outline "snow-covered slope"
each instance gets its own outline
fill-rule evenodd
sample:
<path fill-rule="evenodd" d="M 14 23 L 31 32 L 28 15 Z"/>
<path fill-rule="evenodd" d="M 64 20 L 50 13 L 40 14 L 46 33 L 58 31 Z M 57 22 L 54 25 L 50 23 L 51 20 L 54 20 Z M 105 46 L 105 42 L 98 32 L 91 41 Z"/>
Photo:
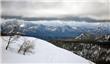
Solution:
<path fill-rule="evenodd" d="M 17 36 L 12 37 L 16 39 L 13 40 L 12 42 L 14 43 L 11 43 L 8 49 L 9 50 L 5 50 L 5 49 L 9 36 L 4 36 L 6 37 L 1 37 L 0 42 L 2 39 L 2 52 L 1 50 L 2 58 L 2 63 L 65 63 L 69 64 L 67 63 L 77 64 L 75 63 L 82 64 L 92 64 L 94 63 L 81 57 L 71 52 L 55 46 L 50 43 L 43 40 L 31 37 L 20 36 L 19 38 L 16 38 L 15 37 Z M 20 46 L 25 40 L 28 40 L 34 43 L 35 44 L 34 53 L 32 54 L 28 54 L 24 55 L 20 53 L 17 53 L 18 49 Z"/>

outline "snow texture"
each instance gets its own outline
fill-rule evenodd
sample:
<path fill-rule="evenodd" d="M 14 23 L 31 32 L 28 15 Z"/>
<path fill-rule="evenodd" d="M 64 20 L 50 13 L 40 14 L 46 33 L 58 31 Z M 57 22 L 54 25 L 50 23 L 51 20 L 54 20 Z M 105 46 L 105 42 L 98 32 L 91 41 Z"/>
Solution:
<path fill-rule="evenodd" d="M 53 45 L 53 44 L 50 43 L 46 41 L 39 39 L 31 37 L 22 36 L 18 36 L 20 37 L 18 38 L 17 39 L 16 36 L 13 36 L 13 38 L 14 40 L 12 41 L 8 49 L 9 50 L 5 50 L 5 49 L 9 36 L 4 36 L 6 37 L 0 37 L 0 43 L 2 40 L 2 47 L 1 45 L 2 49 L 1 54 L 2 63 L 6 64 L 7 62 L 8 64 L 11 63 L 9 64 L 15 63 L 13 64 L 20 63 L 49 63 L 47 64 L 51 63 L 50 64 L 54 63 L 58 64 L 62 63 L 65 64 L 63 63 L 70 64 L 94 64 L 94 63 L 79 56 L 71 52 L 66 50 Z M 18 50 L 20 46 L 25 40 L 28 40 L 34 43 L 35 44 L 34 53 L 30 54 L 22 55 L 24 54 L 17 53 Z M 16 38 L 15 40 L 14 38 Z"/>

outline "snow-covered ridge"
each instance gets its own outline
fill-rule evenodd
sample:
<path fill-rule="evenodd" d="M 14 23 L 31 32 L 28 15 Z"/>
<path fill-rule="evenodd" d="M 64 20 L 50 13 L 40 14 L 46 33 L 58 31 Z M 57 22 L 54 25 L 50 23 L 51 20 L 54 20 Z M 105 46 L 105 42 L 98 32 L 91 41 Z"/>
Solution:
<path fill-rule="evenodd" d="M 99 26 L 100 27 L 101 26 L 108 25 L 108 28 L 110 26 L 110 22 L 91 22 L 81 21 L 83 22 L 77 21 L 64 21 L 56 20 L 48 21 L 44 20 L 34 21 L 28 21 L 17 19 L 3 19 L 2 17 L 1 21 L 3 21 L 0 23 L 11 22 L 16 22 L 16 21 L 20 23 L 22 28 L 23 27 L 27 24 L 25 23 L 30 23 L 38 25 L 43 25 L 49 27 L 57 27 L 55 28 L 59 27 L 63 27 L 67 26 L 75 28 L 73 27 L 79 27 L 83 26 L 94 27 Z"/>
<path fill-rule="evenodd" d="M 3 24 L 2 22 L 1 26 L 2 26 L 1 32 L 4 33 L 8 33 L 12 30 L 13 26 L 15 26 L 20 25 L 17 27 L 19 28 L 14 31 L 22 33 L 25 35 L 31 36 L 47 40 L 52 39 L 60 38 L 64 38 L 71 37 L 71 38 L 76 37 L 84 33 L 89 33 L 93 35 L 91 36 L 95 36 L 94 37 L 99 35 L 103 35 L 110 34 L 110 22 L 90 22 L 82 21 L 84 22 L 72 21 L 62 21 L 58 20 L 46 21 L 47 20 L 40 21 L 42 20 L 36 21 L 28 21 L 16 19 L 2 19 Z"/>
<path fill-rule="evenodd" d="M 32 21 L 28 21 L 17 19 L 3 19 L 2 17 L 1 21 L 3 22 L 12 21 L 25 22 L 30 22 L 36 24 L 40 24 L 48 26 L 63 26 L 67 25 L 72 26 L 76 26 L 85 25 L 85 24 L 89 26 L 92 25 L 99 25 L 101 23 L 99 22 L 91 22 L 93 23 L 89 22 L 91 23 L 85 21 L 79 22 L 81 21 L 73 21 L 75 20 L 71 21 L 66 21 L 54 20 L 50 21 L 46 20 Z M 108 23 L 108 22 L 107 21 L 107 23 Z"/>
<path fill-rule="evenodd" d="M 65 63 L 69 64 L 67 63 L 77 64 L 75 63 L 82 64 L 94 64 L 94 63 L 79 56 L 71 52 L 55 46 L 48 42 L 43 40 L 31 37 L 19 36 L 19 38 L 17 38 L 11 42 L 14 42 L 12 43 L 11 43 L 8 49 L 9 50 L 5 50 L 5 47 L 7 43 L 9 36 L 4 36 L 6 37 L 1 37 L 0 40 L 2 40 L 2 47 L 1 45 L 2 49 L 1 53 L 2 55 L 2 63 Z M 32 54 L 28 54 L 24 55 L 20 53 L 17 53 L 17 51 L 19 47 L 19 45 L 23 43 L 25 40 L 28 40 L 34 43 L 35 44 L 34 53 Z M 14 37 L 16 37 L 15 35 Z"/>

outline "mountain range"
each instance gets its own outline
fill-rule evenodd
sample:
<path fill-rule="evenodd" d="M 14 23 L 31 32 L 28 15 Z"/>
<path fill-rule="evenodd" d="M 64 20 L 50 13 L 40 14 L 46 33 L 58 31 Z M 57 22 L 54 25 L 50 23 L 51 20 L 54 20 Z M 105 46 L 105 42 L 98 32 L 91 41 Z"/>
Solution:
<path fill-rule="evenodd" d="M 32 22 L 26 21 L 22 22 L 18 20 L 15 20 L 11 21 L 5 22 L 1 24 L 1 32 L 4 33 L 9 33 L 13 28 L 13 26 L 17 26 L 17 24 L 19 24 L 18 29 L 17 27 L 15 31 L 23 33 L 23 35 L 28 36 L 30 36 L 40 38 L 45 40 L 58 39 L 71 38 L 75 38 L 80 35 L 83 34 L 87 34 L 85 33 L 90 34 L 91 34 L 92 37 L 94 37 L 102 35 L 110 35 L 110 30 L 109 26 L 110 28 L 110 24 L 109 22 L 107 23 L 101 22 L 100 24 L 99 22 L 97 23 L 98 22 L 93 23 L 83 22 L 69 21 L 70 22 L 64 21 L 42 21 Z"/>
<path fill-rule="evenodd" d="M 15 16 L 8 16 L 2 15 L 1 18 L 10 19 L 14 19 L 12 18 L 16 19 L 20 19 L 28 21 L 34 21 L 45 20 L 50 21 L 55 20 L 68 21 L 80 21 L 93 22 L 110 22 L 110 20 L 101 20 L 88 17 L 84 17 L 74 16 L 68 16 L 54 17 L 29 17 Z"/>

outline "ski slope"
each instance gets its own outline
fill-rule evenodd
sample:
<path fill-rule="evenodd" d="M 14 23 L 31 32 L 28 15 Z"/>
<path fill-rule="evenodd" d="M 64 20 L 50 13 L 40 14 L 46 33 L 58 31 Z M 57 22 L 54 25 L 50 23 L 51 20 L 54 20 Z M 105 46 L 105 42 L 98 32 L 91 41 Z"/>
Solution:
<path fill-rule="evenodd" d="M 20 38 L 16 38 L 16 36 L 12 37 L 15 38 L 17 39 L 15 39 L 13 40 L 8 49 L 9 50 L 5 50 L 5 48 L 7 44 L 7 42 L 9 38 L 9 36 L 4 36 L 6 37 L 2 37 L 1 36 L 0 41 L 2 41 L 2 44 L 1 49 L 2 47 L 1 55 L 1 59 L 2 63 L 6 63 L 4 64 L 11 63 L 9 64 L 15 63 L 13 64 L 18 63 L 39 63 L 37 64 L 42 63 L 48 63 L 46 64 L 50 63 L 50 64 L 55 63 L 57 64 L 62 63 L 71 64 L 69 63 L 74 64 L 94 64 L 94 63 L 77 55 L 71 52 L 66 50 L 53 45 L 53 44 L 50 43 L 46 41 L 39 39 L 31 37 L 21 36 L 18 37 Z M 34 53 L 28 54 L 28 53 L 25 55 L 18 53 L 17 52 L 20 46 L 25 40 L 28 40 L 34 43 L 35 47 L 33 51 L 34 51 Z"/>

